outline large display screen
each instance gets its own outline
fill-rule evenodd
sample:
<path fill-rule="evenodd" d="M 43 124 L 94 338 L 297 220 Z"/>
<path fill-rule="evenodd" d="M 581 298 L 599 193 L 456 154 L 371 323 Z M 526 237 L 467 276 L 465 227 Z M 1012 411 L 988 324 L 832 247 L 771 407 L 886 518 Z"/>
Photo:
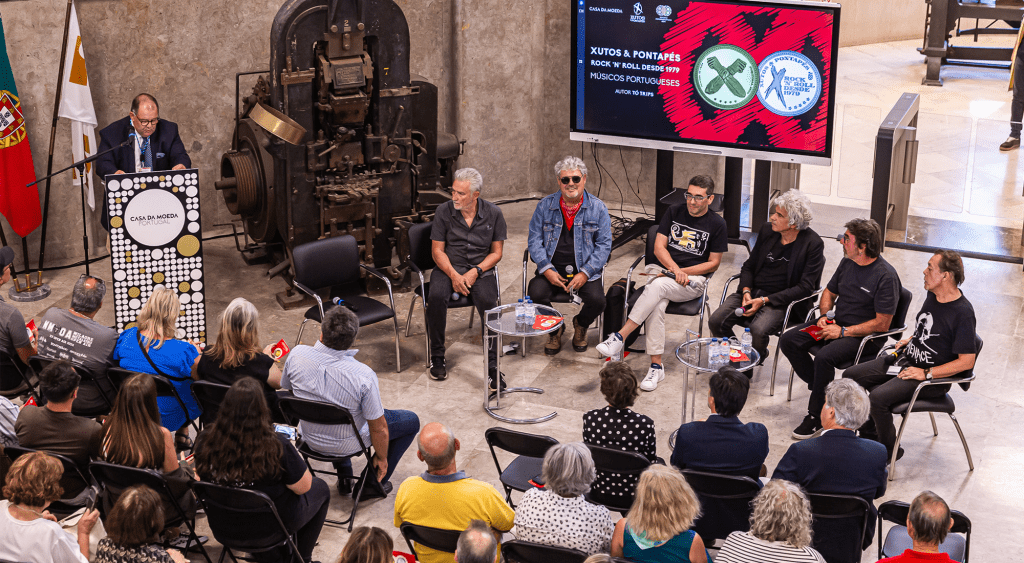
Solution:
<path fill-rule="evenodd" d="M 573 21 L 573 73 L 570 139 L 574 140 L 823 165 L 831 164 L 834 110 L 835 63 L 838 47 L 840 5 L 826 2 L 725 0 L 574 0 L 577 9 Z"/>

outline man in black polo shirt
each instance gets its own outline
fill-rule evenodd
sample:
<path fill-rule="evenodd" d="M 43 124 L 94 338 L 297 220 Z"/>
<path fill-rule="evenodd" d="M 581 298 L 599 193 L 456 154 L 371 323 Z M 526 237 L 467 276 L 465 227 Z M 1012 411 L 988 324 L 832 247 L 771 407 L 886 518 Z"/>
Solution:
<path fill-rule="evenodd" d="M 778 347 L 789 360 L 797 375 L 810 386 L 811 394 L 808 403 L 808 413 L 792 435 L 794 439 L 801 440 L 815 436 L 823 430 L 820 415 L 825 399 L 826 386 L 835 378 L 835 366 L 854 360 L 864 336 L 889 329 L 901 294 L 901 283 L 895 269 L 880 256 L 882 233 L 877 223 L 869 219 L 855 219 L 848 222 L 842 240 L 844 257 L 820 297 L 819 306 L 821 315 L 815 323 L 803 324 L 782 334 Z M 882 339 L 874 339 L 865 345 L 861 358 L 869 358 L 875 355 L 881 347 Z M 821 329 L 819 341 L 803 329 L 815 324 Z M 808 349 L 820 343 L 826 344 L 812 357 Z M 834 322 L 828 322 L 827 313 L 835 308 Z"/>
<path fill-rule="evenodd" d="M 447 376 L 445 357 L 445 335 L 447 310 L 454 293 L 470 298 L 483 320 L 485 311 L 497 306 L 499 291 L 493 269 L 502 257 L 503 242 L 507 237 L 507 228 L 502 212 L 496 205 L 479 198 L 483 180 L 481 175 L 476 169 L 467 168 L 456 171 L 452 188 L 452 200 L 440 206 L 436 210 L 431 233 L 432 255 L 436 265 L 431 274 L 427 300 L 428 313 L 426 321 L 431 360 L 430 376 L 443 381 Z M 492 388 L 497 388 L 496 365 L 496 342 L 492 340 L 488 351 L 489 383 Z"/>

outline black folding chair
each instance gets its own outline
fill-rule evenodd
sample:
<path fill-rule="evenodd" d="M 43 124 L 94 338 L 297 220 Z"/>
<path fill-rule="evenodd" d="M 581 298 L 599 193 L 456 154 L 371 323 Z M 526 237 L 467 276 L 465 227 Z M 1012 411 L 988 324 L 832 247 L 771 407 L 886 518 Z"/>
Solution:
<path fill-rule="evenodd" d="M 295 541 L 280 517 L 272 500 L 262 492 L 226 486 L 201 481 L 193 483 L 192 487 L 207 516 L 207 522 L 215 539 L 224 547 L 218 562 L 223 562 L 225 554 L 229 554 L 237 563 L 236 550 L 248 553 L 267 553 L 284 547 L 289 551 L 286 560 L 303 563 Z"/>
<path fill-rule="evenodd" d="M 188 410 L 176 386 L 172 384 L 170 380 L 164 376 L 145 373 L 153 378 L 156 388 L 158 397 L 173 397 L 176 401 L 184 414 L 186 421 L 180 428 L 191 425 L 198 435 L 200 430 L 196 422 L 190 419 Z M 139 372 L 135 372 L 119 367 L 110 367 L 107 371 L 107 375 L 118 390 L 127 379 Z"/>
<path fill-rule="evenodd" d="M 290 425 L 297 426 L 303 421 L 323 425 L 348 425 L 360 446 L 360 451 L 347 455 L 325 454 L 316 451 L 305 442 L 300 435 L 296 440 L 296 447 L 305 460 L 311 473 L 318 473 L 336 476 L 339 480 L 354 478 L 340 476 L 337 471 L 328 471 L 316 469 L 310 464 L 310 459 L 332 464 L 364 455 L 366 463 L 358 481 L 360 486 L 354 492 L 352 511 L 349 518 L 343 521 L 329 520 L 325 521 L 339 526 L 348 524 L 348 531 L 352 530 L 356 513 L 364 490 L 368 482 L 373 482 L 379 494 L 386 495 L 377 480 L 370 445 L 364 442 L 354 421 L 348 410 L 330 403 L 288 396 L 280 398 L 279 405 L 284 416 Z"/>
<path fill-rule="evenodd" d="M 412 524 L 405 521 L 400 527 L 401 533 L 413 555 L 419 560 L 420 556 L 416 552 L 414 544 L 418 544 L 434 550 L 455 554 L 461 530 L 448 530 Z"/>
<path fill-rule="evenodd" d="M 7 374 L 12 373 L 16 374 L 22 383 L 13 388 L 0 390 L 0 395 L 9 398 L 13 398 L 27 394 L 33 398 L 38 404 L 40 399 L 38 395 L 32 379 L 33 374 L 31 368 L 21 362 L 19 358 L 14 358 L 3 352 L 0 352 L 0 374 Z"/>
<path fill-rule="evenodd" d="M 974 469 L 973 462 L 967 442 L 955 415 L 955 404 L 948 392 L 943 397 L 927 399 L 918 398 L 919 393 L 928 386 L 957 383 L 966 393 L 976 376 L 973 368 L 953 376 L 921 381 L 915 390 L 910 401 L 893 407 L 893 414 L 902 416 L 902 421 L 899 428 L 891 459 L 888 477 L 890 481 L 894 479 L 896 460 L 902 436 L 909 418 L 909 414 L 913 412 L 927 412 L 930 418 L 934 436 L 938 436 L 938 432 L 934 413 L 944 413 L 948 415 L 957 431 L 965 451 L 970 470 Z M 979 357 L 984 343 L 981 337 L 976 334 L 976 346 Z"/>
<path fill-rule="evenodd" d="M 751 502 L 761 490 L 760 483 L 747 476 L 726 475 L 718 473 L 685 469 L 681 472 L 695 492 L 701 504 L 702 514 L 693 525 L 693 529 L 697 532 L 707 545 L 713 545 L 716 540 L 725 540 L 731 532 L 749 530 L 749 519 L 752 512 Z"/>
<path fill-rule="evenodd" d="M 485 431 L 485 438 L 499 475 L 499 479 L 505 490 L 507 503 L 514 508 L 511 498 L 512 490 L 523 492 L 535 487 L 529 481 L 541 475 L 543 458 L 549 448 L 559 443 L 553 437 L 537 435 L 493 426 Z M 503 469 L 498 459 L 495 448 L 505 451 L 517 456 Z"/>
<path fill-rule="evenodd" d="M 567 563 L 584 563 L 588 557 L 587 553 L 580 550 L 542 544 L 518 540 L 512 540 L 502 543 L 501 552 L 507 563 L 548 563 L 552 562 Z"/>
<path fill-rule="evenodd" d="M 103 415 L 109 414 L 112 408 L 114 396 L 110 394 L 114 389 L 107 379 L 105 371 L 101 376 L 97 376 L 83 366 L 73 365 L 74 369 L 81 379 L 80 387 L 84 384 L 95 388 L 103 404 L 92 408 L 83 408 L 79 406 L 79 401 L 76 400 L 72 407 L 72 413 L 78 416 L 93 418 Z M 59 359 L 37 355 L 29 358 L 29 365 L 36 374 L 41 373 L 45 368 Z"/>
<path fill-rule="evenodd" d="M 586 444 L 591 453 L 598 474 L 614 474 L 627 479 L 638 480 L 640 475 L 650 467 L 651 463 L 647 457 L 639 453 L 631 451 L 626 451 L 589 444 Z M 628 498 L 622 498 L 601 492 L 592 490 L 584 496 L 589 502 L 605 506 L 610 510 L 625 515 L 632 506 L 635 496 L 635 485 Z"/>
<path fill-rule="evenodd" d="M 814 493 L 807 492 L 807 496 L 811 506 L 813 539 L 812 546 L 830 563 L 860 563 L 863 550 L 870 546 L 870 540 L 865 541 L 866 529 L 871 516 L 869 503 L 859 496 L 849 495 Z"/>
<path fill-rule="evenodd" d="M 878 508 L 878 559 L 898 556 L 906 550 L 913 548 L 913 542 L 908 533 L 906 525 L 909 513 L 910 505 L 904 501 L 893 500 L 882 503 Z M 968 563 L 970 539 L 972 525 L 970 519 L 960 511 L 951 510 L 953 525 L 945 540 L 939 546 L 939 551 L 948 555 L 952 560 L 964 563 Z M 883 544 L 882 529 L 884 520 L 896 524 L 889 529 L 885 536 Z"/>
<path fill-rule="evenodd" d="M 419 285 L 413 288 L 414 294 L 410 304 L 405 331 L 406 338 L 411 335 L 411 321 L 416 301 L 420 300 L 423 313 L 425 319 L 427 314 L 425 300 L 429 293 L 430 282 L 424 273 L 437 267 L 432 257 L 430 233 L 432 228 L 432 222 L 414 224 L 408 231 L 409 238 L 410 252 L 401 266 L 408 267 L 418 275 Z M 470 307 L 469 328 L 472 328 L 475 311 L 472 300 L 465 297 L 450 302 L 448 308 L 453 309 Z M 431 367 L 429 353 L 430 349 L 429 336 L 425 331 L 425 342 L 427 353 L 427 368 Z M 500 305 L 500 282 L 498 276 L 498 270 L 494 268 L 494 282 L 499 289 L 498 298 L 498 305 Z"/>
<path fill-rule="evenodd" d="M 204 426 L 206 426 L 215 422 L 219 407 L 230 386 L 206 381 L 196 381 L 191 385 L 192 391 L 203 411 L 200 419 Z"/>
<path fill-rule="evenodd" d="M 171 490 L 168 482 L 162 473 L 155 470 L 124 466 L 102 461 L 94 461 L 89 465 L 89 470 L 94 479 L 105 489 L 108 501 L 113 505 L 120 494 L 126 489 L 135 485 L 144 485 L 154 490 L 166 500 L 165 505 L 174 507 L 175 513 L 165 515 L 165 526 L 170 527 L 183 523 L 188 529 L 189 535 L 185 548 L 186 553 L 192 545 L 197 544 L 208 563 L 213 563 L 195 530 L 194 518 L 189 518 L 179 500 Z"/>
<path fill-rule="evenodd" d="M 316 305 L 307 310 L 298 332 L 295 344 L 301 343 L 301 337 L 305 324 L 310 320 L 320 323 L 326 310 L 336 306 L 331 300 L 337 296 L 348 303 L 359 320 L 359 327 L 365 326 L 389 319 L 393 319 L 397 371 L 402 372 L 397 317 L 391 283 L 386 276 L 361 262 L 357 240 L 349 234 L 306 243 L 295 247 L 292 252 L 292 262 L 294 274 L 293 283 L 299 290 L 316 299 Z M 387 289 L 390 307 L 365 295 L 367 291 L 361 272 L 368 274 L 383 282 Z M 330 289 L 330 298 L 327 305 L 316 291 Z"/>
<path fill-rule="evenodd" d="M 844 370 L 860 363 L 865 348 L 868 342 L 880 338 L 888 339 L 892 337 L 896 340 L 900 339 L 904 331 L 908 328 L 905 321 L 913 296 L 912 292 L 903 286 L 889 330 L 882 332 L 876 332 L 862 337 L 855 359 L 839 364 L 836 369 Z M 787 400 L 791 400 L 794 380 L 794 371 L 791 366 Z M 808 350 L 813 356 L 825 346 L 828 342 L 822 342 L 814 345 Z M 816 307 L 809 311 L 804 323 L 810 322 L 815 316 L 815 312 L 820 310 Z"/>
<path fill-rule="evenodd" d="M 43 451 L 48 455 L 57 459 L 61 462 L 64 473 L 61 479 L 62 487 L 68 490 L 66 484 L 74 484 L 88 488 L 94 484 L 93 479 L 87 478 L 81 467 L 68 457 L 52 452 L 19 446 L 5 446 L 4 450 L 9 459 L 13 462 L 23 455 L 38 451 Z M 66 498 L 51 503 L 46 509 L 59 518 L 67 516 L 77 511 L 83 507 L 65 502 L 71 499 Z"/>

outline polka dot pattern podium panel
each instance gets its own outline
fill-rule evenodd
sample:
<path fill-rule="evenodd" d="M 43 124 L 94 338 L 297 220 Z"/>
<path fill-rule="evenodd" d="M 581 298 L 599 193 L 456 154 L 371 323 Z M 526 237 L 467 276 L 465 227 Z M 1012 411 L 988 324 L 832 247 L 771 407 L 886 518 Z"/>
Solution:
<path fill-rule="evenodd" d="M 120 332 L 134 326 L 143 305 L 157 286 L 166 287 L 177 293 L 181 307 L 176 338 L 206 342 L 205 287 L 197 169 L 186 170 L 128 174 L 108 177 L 106 188 L 108 210 L 110 218 L 111 258 L 114 282 L 115 328 Z"/>

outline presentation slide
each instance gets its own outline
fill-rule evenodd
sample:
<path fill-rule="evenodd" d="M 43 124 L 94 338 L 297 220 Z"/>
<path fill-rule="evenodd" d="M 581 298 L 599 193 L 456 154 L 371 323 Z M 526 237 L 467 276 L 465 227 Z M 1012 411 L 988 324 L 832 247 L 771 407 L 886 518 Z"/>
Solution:
<path fill-rule="evenodd" d="M 612 0 L 576 0 L 572 126 L 573 132 L 817 157 L 831 158 L 834 59 L 838 42 L 838 5 L 818 2 L 765 2 L 734 0 L 659 0 L 630 3 Z"/>

